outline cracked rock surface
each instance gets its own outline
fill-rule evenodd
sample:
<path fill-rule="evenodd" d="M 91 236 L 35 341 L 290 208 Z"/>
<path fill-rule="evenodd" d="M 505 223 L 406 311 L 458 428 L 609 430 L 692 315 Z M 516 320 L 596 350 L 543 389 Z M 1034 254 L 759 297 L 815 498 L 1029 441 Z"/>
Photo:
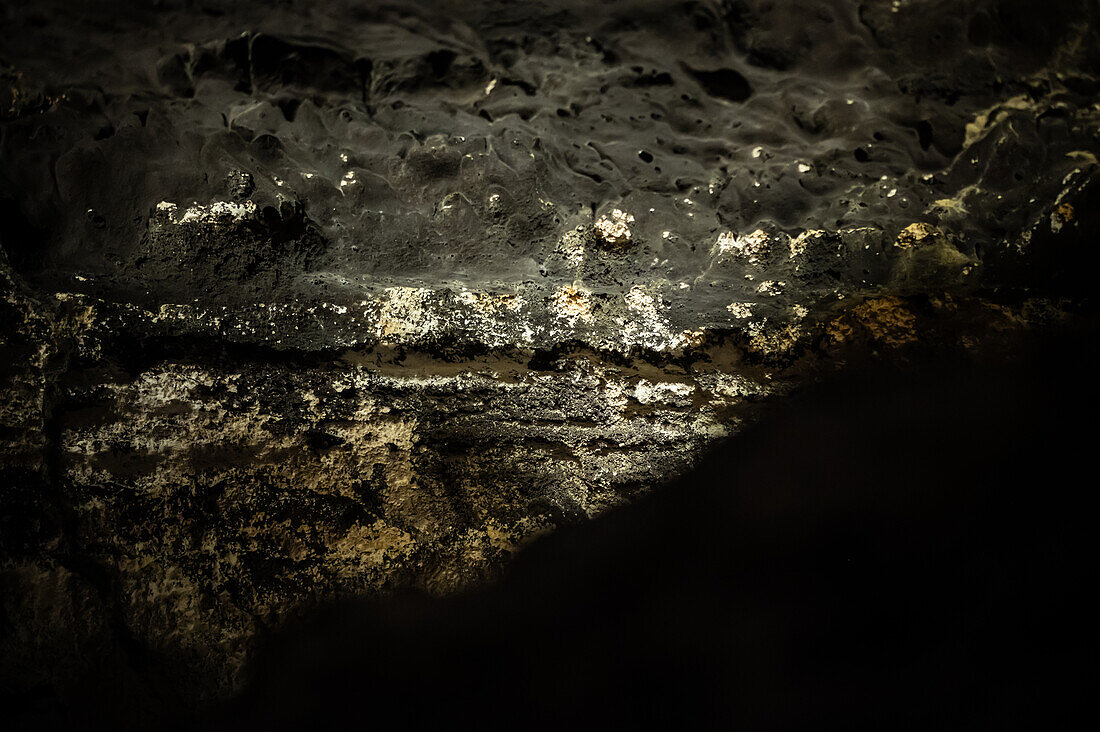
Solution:
<path fill-rule="evenodd" d="M 4 687 L 32 709 L 77 687 L 129 688 L 140 704 L 189 706 L 229 695 L 255 639 L 326 597 L 413 587 L 447 593 L 491 578 L 517 549 L 540 534 L 618 506 L 690 466 L 702 449 L 813 376 L 866 353 L 901 364 L 926 348 L 974 352 L 1074 318 L 1092 305 L 1100 169 L 1100 7 L 1088 0 L 887 0 L 351 3 L 171 1 L 142 4 L 42 2 L 0 9 L 0 582 L 0 654 Z"/>

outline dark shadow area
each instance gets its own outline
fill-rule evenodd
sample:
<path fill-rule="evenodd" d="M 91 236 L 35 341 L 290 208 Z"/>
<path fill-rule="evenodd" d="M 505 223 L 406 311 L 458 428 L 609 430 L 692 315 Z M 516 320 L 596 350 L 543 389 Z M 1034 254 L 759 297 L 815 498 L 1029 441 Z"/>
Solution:
<path fill-rule="evenodd" d="M 247 692 L 203 722 L 222 728 L 297 729 L 307 725 L 370 720 L 371 724 L 471 728 L 647 727 L 785 729 L 913 725 L 941 729 L 1062 727 L 1082 712 L 1095 679 L 1089 664 L 1095 638 L 1086 620 L 1095 553 L 1088 482 L 1096 350 L 1088 340 L 1043 343 L 999 370 L 936 367 L 917 374 L 854 373 L 809 393 L 741 436 L 718 445 L 693 473 L 629 507 L 580 526 L 564 528 L 519 555 L 504 582 L 483 591 L 445 599 L 410 596 L 335 605 L 278 634 L 253 660 Z"/>

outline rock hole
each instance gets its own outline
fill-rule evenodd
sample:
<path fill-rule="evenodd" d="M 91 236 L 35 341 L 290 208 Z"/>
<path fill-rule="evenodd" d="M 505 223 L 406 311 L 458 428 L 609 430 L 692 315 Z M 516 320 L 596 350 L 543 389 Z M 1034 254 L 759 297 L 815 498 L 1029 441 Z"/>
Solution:
<path fill-rule="evenodd" d="M 106 222 L 103 216 L 94 210 L 92 209 L 88 209 L 85 215 L 87 220 L 97 229 L 104 229 L 106 226 Z"/>
<path fill-rule="evenodd" d="M 427 58 L 436 79 L 442 79 L 450 69 L 452 64 L 458 55 L 453 51 L 444 49 L 432 52 L 428 54 Z"/>
<path fill-rule="evenodd" d="M 931 123 L 926 120 L 922 120 L 917 123 L 916 128 L 918 135 L 919 144 L 923 150 L 928 150 L 933 141 L 933 131 Z"/>
<path fill-rule="evenodd" d="M 277 101 L 276 103 L 287 122 L 294 122 L 297 112 L 302 100 L 291 98 L 285 98 Z"/>
<path fill-rule="evenodd" d="M 688 68 L 689 72 L 709 94 L 735 102 L 745 102 L 752 94 L 752 89 L 747 79 L 740 73 L 731 69 L 725 68 L 714 71 L 700 71 Z"/>

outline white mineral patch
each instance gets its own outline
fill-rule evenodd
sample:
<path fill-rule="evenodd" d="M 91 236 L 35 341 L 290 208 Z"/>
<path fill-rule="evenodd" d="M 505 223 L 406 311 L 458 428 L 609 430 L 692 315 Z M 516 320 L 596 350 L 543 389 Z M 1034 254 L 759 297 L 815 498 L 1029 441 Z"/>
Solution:
<path fill-rule="evenodd" d="M 776 295 L 781 294 L 786 283 L 781 281 L 768 280 L 761 283 L 757 288 L 757 293 L 767 295 Z"/>
<path fill-rule="evenodd" d="M 488 316 L 503 312 L 518 312 L 523 304 L 522 298 L 513 294 L 502 294 L 498 295 L 484 292 L 472 291 L 464 288 L 456 294 L 456 299 L 479 314 Z"/>
<path fill-rule="evenodd" d="M 655 298 L 651 295 L 647 294 L 640 286 L 635 286 L 631 290 L 625 297 L 626 302 L 631 310 L 641 314 L 656 314 L 656 309 Z"/>
<path fill-rule="evenodd" d="M 700 387 L 723 399 L 723 401 L 740 399 L 746 397 L 757 397 L 771 393 L 772 389 L 741 375 L 718 372 L 697 375 L 696 379 Z"/>
<path fill-rule="evenodd" d="M 757 303 L 743 302 L 734 302 L 727 305 L 727 310 L 737 318 L 747 318 L 751 317 L 754 308 Z"/>
<path fill-rule="evenodd" d="M 355 171 L 349 171 L 344 174 L 343 179 L 339 183 L 339 187 L 342 189 L 347 186 L 357 184 L 356 176 Z"/>
<path fill-rule="evenodd" d="M 744 236 L 738 236 L 728 231 L 720 234 L 712 250 L 712 255 L 720 256 L 726 254 L 745 259 L 752 264 L 760 264 L 768 251 L 770 241 L 768 235 L 763 231 L 758 229 Z"/>
<path fill-rule="evenodd" d="M 703 346 L 706 341 L 706 331 L 702 329 L 695 329 L 693 330 L 685 330 L 672 336 L 669 342 L 668 347 L 672 350 L 678 350 L 684 348 L 698 348 Z"/>
<path fill-rule="evenodd" d="M 220 223 L 239 221 L 254 217 L 256 213 L 256 206 L 252 201 L 236 202 L 216 202 L 204 206 L 196 202 L 184 212 L 182 216 L 178 216 L 178 206 L 172 202 L 162 201 L 157 206 L 158 211 L 166 212 L 173 223 L 178 224 L 197 224 Z"/>
<path fill-rule="evenodd" d="M 800 233 L 790 241 L 790 258 L 793 259 L 801 255 L 805 250 L 808 245 L 808 239 L 815 238 L 825 235 L 825 232 L 820 230 L 807 230 Z"/>
<path fill-rule="evenodd" d="M 569 321 L 572 326 L 578 319 L 590 323 L 593 317 L 591 308 L 590 293 L 576 285 L 568 285 L 560 288 L 552 295 L 549 301 L 550 308 L 558 317 Z"/>
<path fill-rule="evenodd" d="M 618 245 L 630 243 L 632 235 L 629 224 L 634 223 L 635 219 L 632 215 L 620 209 L 616 208 L 607 215 L 602 216 L 594 225 L 595 230 L 600 237 L 609 244 Z"/>
<path fill-rule="evenodd" d="M 622 340 L 624 344 L 641 346 L 657 350 L 680 347 L 688 344 L 682 339 L 672 334 L 667 318 L 660 312 L 666 307 L 660 295 L 649 294 L 643 287 L 635 285 L 624 297 L 631 317 L 623 319 Z"/>
<path fill-rule="evenodd" d="M 745 328 L 750 337 L 750 342 L 754 348 L 765 353 L 776 354 L 788 352 L 795 346 L 804 333 L 803 327 L 797 323 L 770 325 L 766 317 L 758 321 L 750 322 Z"/>
<path fill-rule="evenodd" d="M 695 390 L 694 386 L 685 383 L 665 382 L 651 382 L 645 379 L 640 379 L 634 390 L 634 398 L 640 403 L 644 405 L 655 403 L 661 403 L 673 406 L 690 406 L 690 397 Z"/>
<path fill-rule="evenodd" d="M 384 340 L 398 339 L 426 335 L 432 332 L 438 326 L 438 319 L 427 306 L 431 290 L 425 288 L 403 287 L 389 287 L 384 290 L 384 296 L 376 301 L 378 309 L 375 327 L 377 337 Z"/>
<path fill-rule="evenodd" d="M 574 267 L 578 267 L 583 263 L 585 256 L 585 246 L 584 237 L 579 232 L 571 231 L 564 234 L 559 242 L 559 249 L 570 265 Z"/>

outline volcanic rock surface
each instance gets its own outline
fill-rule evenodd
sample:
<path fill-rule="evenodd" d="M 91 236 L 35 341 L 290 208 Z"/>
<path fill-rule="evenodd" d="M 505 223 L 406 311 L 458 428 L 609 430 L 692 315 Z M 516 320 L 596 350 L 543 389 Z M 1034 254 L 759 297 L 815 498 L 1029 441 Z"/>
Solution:
<path fill-rule="evenodd" d="M 143 4 L 44 2 L 0 7 L 0 449 L 3 683 L 26 704 L 47 703 L 88 680 L 182 708 L 230 694 L 254 639 L 323 597 L 413 587 L 444 593 L 490 577 L 517 548 L 541 532 L 606 511 L 688 467 L 704 447 L 813 374 L 863 352 L 901 361 L 925 346 L 970 351 L 1011 334 L 1064 321 L 1088 308 L 1095 273 L 1100 71 L 1099 7 L 1093 1 L 892 0 L 351 3 L 168 1 Z"/>

